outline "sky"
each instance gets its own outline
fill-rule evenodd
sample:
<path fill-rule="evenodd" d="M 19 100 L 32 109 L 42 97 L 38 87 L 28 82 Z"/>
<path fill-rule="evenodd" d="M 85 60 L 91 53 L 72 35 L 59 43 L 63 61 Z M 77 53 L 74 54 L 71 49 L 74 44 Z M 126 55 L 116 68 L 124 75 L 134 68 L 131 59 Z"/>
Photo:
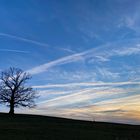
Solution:
<path fill-rule="evenodd" d="M 70 118 L 83 120 L 98 121 L 105 121 L 121 123 L 140 124 L 140 40 L 140 0 L 60 0 L 62 1 L 54 0 L 0 0 L 0 72 L 10 67 L 18 67 L 31 74 L 32 78 L 28 84 L 38 91 L 40 98 L 36 101 L 37 107 L 33 109 L 28 109 L 20 108 L 15 111 L 19 113 L 25 113 L 38 114 Z M 6 111 L 9 109 L 2 106 L 0 111 Z"/>

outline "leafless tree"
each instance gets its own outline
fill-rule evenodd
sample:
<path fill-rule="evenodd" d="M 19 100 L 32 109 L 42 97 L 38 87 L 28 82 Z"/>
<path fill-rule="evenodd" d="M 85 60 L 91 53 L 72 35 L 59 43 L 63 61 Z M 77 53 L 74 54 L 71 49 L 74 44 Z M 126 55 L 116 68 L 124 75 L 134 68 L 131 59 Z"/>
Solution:
<path fill-rule="evenodd" d="M 32 89 L 33 88 L 27 86 L 27 81 L 32 78 L 31 77 L 28 73 L 22 71 L 21 69 L 17 68 L 8 68 L 10 69 L 1 72 L 0 77 L 0 103 L 3 104 L 7 105 L 10 109 L 9 114 L 13 115 L 14 113 L 14 108 L 23 107 L 28 107 L 30 108 L 35 106 L 35 98 L 37 97 L 36 95 L 36 91 Z"/>

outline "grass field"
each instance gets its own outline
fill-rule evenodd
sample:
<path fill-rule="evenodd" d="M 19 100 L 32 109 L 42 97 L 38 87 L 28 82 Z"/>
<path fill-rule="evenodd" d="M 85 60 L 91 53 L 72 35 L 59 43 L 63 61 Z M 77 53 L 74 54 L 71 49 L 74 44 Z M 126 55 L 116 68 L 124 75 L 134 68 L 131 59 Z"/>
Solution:
<path fill-rule="evenodd" d="M 32 115 L 16 115 L 13 117 L 11 117 L 7 114 L 1 113 L 0 116 L 0 140 L 140 140 L 140 126 L 131 125 L 117 124 L 110 123 L 94 122 L 78 121 L 74 120 L 66 119 L 51 117 Z"/>

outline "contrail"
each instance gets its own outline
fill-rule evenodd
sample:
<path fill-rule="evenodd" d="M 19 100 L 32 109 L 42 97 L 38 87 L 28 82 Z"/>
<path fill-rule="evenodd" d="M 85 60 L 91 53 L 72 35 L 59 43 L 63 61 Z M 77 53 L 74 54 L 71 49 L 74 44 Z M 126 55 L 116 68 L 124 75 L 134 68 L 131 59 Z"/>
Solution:
<path fill-rule="evenodd" d="M 46 71 L 51 68 L 55 66 L 66 64 L 73 62 L 76 62 L 80 60 L 84 60 L 88 58 L 92 58 L 96 61 L 103 62 L 110 61 L 110 58 L 114 56 L 123 57 L 121 56 L 126 56 L 134 54 L 140 54 L 140 46 L 136 46 L 138 45 L 134 42 L 133 41 L 135 40 L 132 40 L 131 46 L 126 47 L 126 44 L 127 46 L 129 42 L 128 42 L 122 46 L 118 49 L 116 46 L 118 45 L 113 43 L 104 44 L 97 47 L 91 48 L 93 49 L 88 49 L 88 50 L 76 53 L 66 56 L 57 59 L 50 62 L 45 63 L 41 65 L 34 67 L 31 69 L 27 70 L 27 72 L 31 73 L 33 75 L 41 73 Z M 112 47 L 113 45 L 113 48 L 109 48 Z M 104 51 L 102 50 L 105 49 Z"/>
<path fill-rule="evenodd" d="M 29 39 L 21 37 L 14 35 L 0 32 L 0 36 L 1 36 L 13 39 L 25 42 L 37 45 L 44 47 L 48 47 L 49 45 L 46 43 L 44 43 L 36 41 Z M 75 53 L 75 52 L 69 49 L 63 48 L 59 48 L 59 50 L 67 51 L 68 52 Z M 53 47 L 53 48 L 58 49 L 57 47 Z"/>
<path fill-rule="evenodd" d="M 59 84 L 49 84 L 51 85 L 47 84 L 49 85 L 43 85 L 33 86 L 31 87 L 40 89 L 44 88 L 42 89 L 47 88 L 57 88 L 72 87 L 83 87 L 94 86 L 92 87 L 99 86 L 111 86 L 109 87 L 113 86 L 111 87 L 115 86 L 114 87 L 120 86 L 131 85 L 140 85 L 140 82 L 135 82 L 131 81 L 133 82 L 129 81 L 124 81 L 126 82 L 89 82 L 77 83 L 73 83 Z"/>
<path fill-rule="evenodd" d="M 48 44 L 36 41 L 29 39 L 17 36 L 9 34 L 4 33 L 0 33 L 0 36 L 11 38 L 17 40 L 18 40 L 29 43 L 37 45 L 44 46 L 44 47 L 48 46 Z"/>
<path fill-rule="evenodd" d="M 0 52 L 9 52 L 22 53 L 30 53 L 27 51 L 17 50 L 5 49 L 0 49 Z"/>
<path fill-rule="evenodd" d="M 44 64 L 40 65 L 26 71 L 27 72 L 33 74 L 31 75 L 37 74 L 43 72 L 44 72 L 50 68 L 55 66 L 69 63 L 77 61 L 83 59 L 81 53 L 76 53 L 78 54 L 75 54 L 64 57 L 58 59 Z"/>

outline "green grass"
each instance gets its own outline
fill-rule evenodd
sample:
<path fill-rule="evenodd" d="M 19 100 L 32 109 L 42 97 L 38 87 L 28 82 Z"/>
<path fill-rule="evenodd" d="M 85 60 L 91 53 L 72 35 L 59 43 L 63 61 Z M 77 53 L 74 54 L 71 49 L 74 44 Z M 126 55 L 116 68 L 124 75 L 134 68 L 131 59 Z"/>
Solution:
<path fill-rule="evenodd" d="M 109 123 L 98 122 L 78 121 L 74 120 L 66 119 L 51 117 L 32 115 L 15 115 L 14 117 L 10 117 L 8 114 L 0 113 L 0 140 L 140 140 L 140 126 L 132 125 L 117 124 Z"/>

